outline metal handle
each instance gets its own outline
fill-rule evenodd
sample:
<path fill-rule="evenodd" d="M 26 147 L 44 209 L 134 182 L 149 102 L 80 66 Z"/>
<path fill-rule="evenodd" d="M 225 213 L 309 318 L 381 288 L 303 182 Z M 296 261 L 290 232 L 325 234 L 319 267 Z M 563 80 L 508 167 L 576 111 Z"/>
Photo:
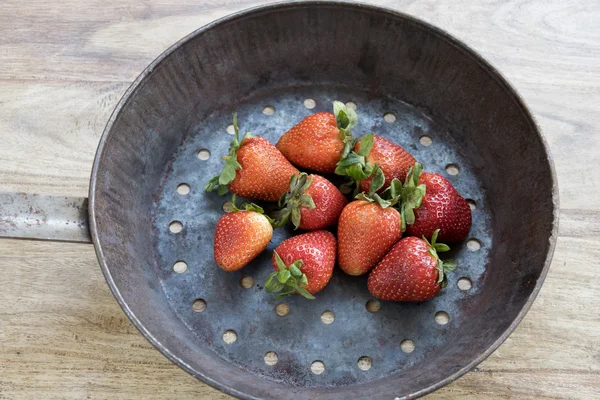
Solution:
<path fill-rule="evenodd" d="M 0 238 L 14 238 L 91 243 L 88 220 L 88 199 L 79 197 L 69 197 L 22 193 L 0 192 Z"/>

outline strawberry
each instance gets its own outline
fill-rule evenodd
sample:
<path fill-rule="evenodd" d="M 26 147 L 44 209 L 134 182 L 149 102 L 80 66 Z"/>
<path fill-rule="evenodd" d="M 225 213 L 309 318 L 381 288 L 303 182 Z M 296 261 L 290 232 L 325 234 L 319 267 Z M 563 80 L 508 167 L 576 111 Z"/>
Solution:
<path fill-rule="evenodd" d="M 273 266 L 276 271 L 270 274 L 265 284 L 266 291 L 271 293 L 283 291 L 276 298 L 280 298 L 296 292 L 309 299 L 314 299 L 313 295 L 322 290 L 328 283 L 332 275 L 335 263 L 336 249 L 336 240 L 334 235 L 328 231 L 320 230 L 298 235 L 284 241 L 276 248 L 272 260 Z"/>
<path fill-rule="evenodd" d="M 385 177 L 385 182 L 380 190 L 383 190 L 390 186 L 393 179 L 404 181 L 410 167 L 416 162 L 415 158 L 402 147 L 384 138 L 372 133 L 364 136 L 355 146 L 353 152 L 342 155 L 342 159 L 338 163 L 335 171 L 337 175 L 348 176 L 357 184 L 357 191 L 368 192 L 372 180 L 375 164 L 380 167 Z"/>
<path fill-rule="evenodd" d="M 456 268 L 456 262 L 451 260 L 441 261 L 436 253 L 448 251 L 449 247 L 445 244 L 436 242 L 439 230 L 435 230 L 430 243 L 425 238 L 407 237 L 400 240 L 371 272 L 368 279 L 368 289 L 373 296 L 381 300 L 402 301 L 412 301 L 416 302 L 428 300 L 436 296 L 442 288 L 447 285 L 446 274 Z"/>
<path fill-rule="evenodd" d="M 245 210 L 238 209 L 235 204 L 235 194 L 232 199 L 233 207 L 233 211 L 222 216 L 217 223 L 214 239 L 214 257 L 217 264 L 224 270 L 228 272 L 239 270 L 246 265 L 256 257 L 266 248 L 272 237 L 273 230 L 270 219 L 263 214 L 263 209 L 255 204 L 249 204 L 245 205 Z"/>
<path fill-rule="evenodd" d="M 415 164 L 415 171 L 408 176 L 403 189 L 403 199 L 408 197 L 407 192 L 411 193 L 408 186 L 415 187 L 417 182 L 419 187 L 424 187 L 426 192 L 422 195 L 422 199 L 418 199 L 419 195 L 412 194 L 412 200 L 406 202 L 406 207 L 403 203 L 403 214 L 407 224 L 406 233 L 411 236 L 419 236 L 431 237 L 436 229 L 440 229 L 438 237 L 440 241 L 453 243 L 464 240 L 470 231 L 472 220 L 470 205 L 457 191 L 447 179 L 438 174 L 425 172 L 421 173 L 422 166 Z"/>
<path fill-rule="evenodd" d="M 398 201 L 397 195 L 390 201 L 384 200 L 375 192 L 383 185 L 384 179 L 383 175 L 379 169 L 375 174 L 369 195 L 362 193 L 356 196 L 357 200 L 350 203 L 343 210 L 338 223 L 338 263 L 343 271 L 351 275 L 362 275 L 373 268 L 402 236 L 402 221 L 401 214 L 391 206 Z"/>
<path fill-rule="evenodd" d="M 283 208 L 277 213 L 276 222 L 276 226 L 282 226 L 291 218 L 295 228 L 300 228 L 306 230 L 313 230 L 322 229 L 336 224 L 343 209 L 348 203 L 347 199 L 338 189 L 338 188 L 326 179 L 318 175 L 308 175 L 304 172 L 292 176 L 289 191 L 280 199 L 279 206 Z"/>
<path fill-rule="evenodd" d="M 385 177 L 385 182 L 382 189 L 388 188 L 394 178 L 400 181 L 404 181 L 410 167 L 416 162 L 415 158 L 402 147 L 380 136 L 374 136 L 373 146 L 366 157 L 366 163 L 375 164 L 379 165 Z M 359 182 L 361 191 L 366 192 L 369 190 L 370 184 L 373 178 L 370 177 Z M 359 141 L 355 147 L 355 151 L 360 152 L 360 143 Z"/>
<path fill-rule="evenodd" d="M 210 192 L 216 189 L 219 195 L 223 195 L 229 190 L 233 193 L 251 199 L 275 202 L 288 190 L 290 177 L 300 171 L 290 164 L 276 147 L 262 137 L 255 137 L 247 132 L 240 142 L 236 115 L 234 113 L 233 122 L 235 133 L 235 139 L 231 142 L 228 156 L 222 157 L 226 162 L 220 175 L 213 177 L 205 186 L 206 191 Z"/>
<path fill-rule="evenodd" d="M 336 168 L 336 164 L 340 159 L 345 148 L 351 149 L 353 141 L 350 131 L 357 123 L 358 118 L 355 112 L 337 100 L 334 104 L 334 113 L 320 112 L 306 117 L 283 135 L 279 140 L 276 146 L 291 163 L 299 167 L 322 173 L 333 173 Z"/>

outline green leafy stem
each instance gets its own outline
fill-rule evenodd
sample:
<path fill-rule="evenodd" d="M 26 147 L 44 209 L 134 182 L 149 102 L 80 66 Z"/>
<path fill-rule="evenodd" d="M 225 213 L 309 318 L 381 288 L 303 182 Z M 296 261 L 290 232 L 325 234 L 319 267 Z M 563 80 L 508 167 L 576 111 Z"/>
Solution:
<path fill-rule="evenodd" d="M 232 213 L 236 212 L 245 211 L 251 211 L 259 213 L 264 215 L 264 209 L 258 205 L 257 204 L 246 201 L 245 200 L 239 208 L 238 208 L 236 204 L 237 198 L 235 194 L 233 194 L 232 197 L 231 201 L 232 205 Z M 272 223 L 272 219 L 267 215 L 264 216 Z"/>
<path fill-rule="evenodd" d="M 345 147 L 340 159 L 337 163 L 335 173 L 341 176 L 347 176 L 351 181 L 350 185 L 355 185 L 355 190 L 354 195 L 358 194 L 360 183 L 361 181 L 370 177 L 376 170 L 375 165 L 367 162 L 366 158 L 369 154 L 372 148 L 374 141 L 374 134 L 371 133 L 364 136 L 360 139 L 358 152 L 353 150 L 355 143 L 346 143 Z"/>
<path fill-rule="evenodd" d="M 415 215 L 414 210 L 421 206 L 422 200 L 426 193 L 426 188 L 425 184 L 419 184 L 419 178 L 423 170 L 423 165 L 419 163 L 415 163 L 415 165 L 408 170 L 404 185 L 400 188 L 401 205 L 400 210 L 402 218 L 402 230 L 404 233 L 407 224 L 414 224 L 415 220 Z"/>
<path fill-rule="evenodd" d="M 237 114 L 233 113 L 233 125 L 235 133 L 235 137 L 230 144 L 228 155 L 221 158 L 225 160 L 225 164 L 220 174 L 211 178 L 204 188 L 207 192 L 217 191 L 218 195 L 223 195 L 227 193 L 228 189 L 227 185 L 231 183 L 236 178 L 236 171 L 242 168 L 241 164 L 237 160 L 237 152 L 245 140 L 252 137 L 251 133 L 248 131 L 240 141 L 239 135 L 239 127 L 237 121 Z"/>
<path fill-rule="evenodd" d="M 305 207 L 311 210 L 316 207 L 312 197 L 305 193 L 314 180 L 306 173 L 302 172 L 302 173 L 293 175 L 290 179 L 290 187 L 288 191 L 281 196 L 278 205 L 280 208 L 274 215 L 275 227 L 280 227 L 285 225 L 290 220 L 290 218 L 296 230 L 300 226 L 301 218 L 300 207 Z"/>
<path fill-rule="evenodd" d="M 393 188 L 391 186 L 381 193 L 381 195 L 376 192 L 382 188 L 385 182 L 385 177 L 381 169 L 378 165 L 375 165 L 373 174 L 373 178 L 370 185 L 369 193 L 362 192 L 355 196 L 356 199 L 378 203 L 382 209 L 396 205 L 400 199 L 400 195 L 396 191 L 398 184 L 397 180 L 392 181 Z"/>
<path fill-rule="evenodd" d="M 309 284 L 306 275 L 300 270 L 303 264 L 303 260 L 297 260 L 288 266 L 283 261 L 277 252 L 274 252 L 276 263 L 279 270 L 270 274 L 265 284 L 266 291 L 270 293 L 276 293 L 281 292 L 275 297 L 278 299 L 292 294 L 297 293 L 308 299 L 314 299 L 316 298 L 303 287 Z"/>
<path fill-rule="evenodd" d="M 457 262 L 454 260 L 447 260 L 443 261 L 439 258 L 438 253 L 442 252 L 446 252 L 450 250 L 450 248 L 448 245 L 441 243 L 437 243 L 437 239 L 439 231 L 437 228 L 432 235 L 431 241 L 429 241 L 423 235 L 423 239 L 428 245 L 428 251 L 437 261 L 437 268 L 439 272 L 437 281 L 441 286 L 443 288 L 447 286 L 447 273 L 453 271 L 457 268 Z"/>
<path fill-rule="evenodd" d="M 336 122 L 342 136 L 342 141 L 345 143 L 349 142 L 353 139 L 351 133 L 351 129 L 356 125 L 358 121 L 358 117 L 355 111 L 351 108 L 347 106 L 343 103 L 339 101 L 333 101 L 333 112 L 336 118 Z"/>

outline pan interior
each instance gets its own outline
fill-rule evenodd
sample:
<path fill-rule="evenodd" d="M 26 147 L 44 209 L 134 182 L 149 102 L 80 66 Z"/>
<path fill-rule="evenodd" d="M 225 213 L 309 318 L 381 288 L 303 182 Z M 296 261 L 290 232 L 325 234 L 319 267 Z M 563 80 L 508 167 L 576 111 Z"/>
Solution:
<path fill-rule="evenodd" d="M 541 287 L 556 240 L 557 192 L 551 161 L 533 119 L 513 89 L 480 57 L 446 34 L 407 15 L 351 2 L 310 1 L 268 6 L 238 14 L 198 30 L 157 59 L 128 91 L 106 127 L 93 170 L 90 193 L 91 228 L 100 263 L 117 300 L 141 332 L 164 354 L 191 374 L 226 392 L 243 398 L 312 399 L 417 397 L 457 378 L 494 350 L 519 322 Z M 212 251 L 213 231 L 227 199 L 203 192 L 202 185 L 220 170 L 232 136 L 227 132 L 233 111 L 238 113 L 241 128 L 276 142 L 280 135 L 311 112 L 330 110 L 334 99 L 355 103 L 361 121 L 354 131 L 357 136 L 373 131 L 403 146 L 430 170 L 445 175 L 474 206 L 471 241 L 456 246 L 452 255 L 460 263 L 440 297 L 421 304 L 381 303 L 379 312 L 369 312 L 366 277 L 351 278 L 336 270 L 330 284 L 311 302 L 295 296 L 284 300 L 290 310 L 284 317 L 276 314 L 279 303 L 261 287 L 270 271 L 271 251 L 292 232 L 278 229 L 267 251 L 239 273 L 225 273 L 214 264 Z"/>
<path fill-rule="evenodd" d="M 337 386 L 374 380 L 422 363 L 429 363 L 446 348 L 469 316 L 466 311 L 475 308 L 492 241 L 491 218 L 484 191 L 469 162 L 459 151 L 450 133 L 418 109 L 397 99 L 385 98 L 352 87 L 333 86 L 302 86 L 283 88 L 253 95 L 227 109 L 220 110 L 199 123 L 198 130 L 184 140 L 166 169 L 153 211 L 153 220 L 159 257 L 157 275 L 171 308 L 196 337 L 198 346 L 207 346 L 218 355 L 238 367 L 269 379 L 292 385 L 315 386 Z M 233 273 L 225 273 L 215 263 L 213 257 L 213 236 L 216 222 L 225 212 L 230 196 L 219 197 L 214 193 L 204 193 L 203 186 L 210 177 L 219 173 L 231 138 L 231 114 L 236 111 L 242 134 L 247 131 L 265 137 L 273 143 L 288 129 L 310 113 L 331 110 L 333 101 L 337 99 L 355 104 L 360 122 L 354 130 L 356 137 L 372 131 L 403 146 L 431 171 L 445 175 L 474 207 L 471 242 L 456 244 L 446 258 L 457 258 L 459 267 L 449 278 L 449 285 L 432 301 L 416 304 L 379 303 L 379 312 L 366 287 L 367 276 L 350 277 L 337 268 L 328 286 L 311 301 L 295 296 L 277 300 L 264 290 L 263 284 L 273 268 L 271 264 L 272 250 L 281 242 L 294 234 L 290 228 L 276 230 L 267 251 L 241 270 Z M 471 336 L 477 332 L 460 332 Z"/>

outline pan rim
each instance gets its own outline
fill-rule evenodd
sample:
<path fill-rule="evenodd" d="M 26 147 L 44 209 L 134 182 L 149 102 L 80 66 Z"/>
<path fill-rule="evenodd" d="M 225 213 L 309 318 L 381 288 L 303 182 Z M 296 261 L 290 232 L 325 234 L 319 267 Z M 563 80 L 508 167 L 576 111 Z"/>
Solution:
<path fill-rule="evenodd" d="M 96 188 L 101 159 L 107 142 L 112 133 L 113 126 L 135 92 L 160 64 L 181 47 L 197 36 L 219 25 L 258 14 L 275 10 L 311 7 L 336 7 L 357 10 L 365 10 L 388 14 L 429 31 L 456 48 L 476 62 L 511 95 L 525 117 L 529 120 L 541 143 L 545 154 L 545 160 L 551 173 L 553 214 L 552 229 L 548 241 L 548 249 L 543 268 L 534 288 L 519 312 L 505 331 L 483 352 L 459 370 L 439 381 L 415 392 L 405 395 L 406 398 L 419 397 L 430 393 L 458 379 L 490 356 L 512 333 L 526 315 L 541 289 L 550 268 L 557 241 L 560 211 L 558 181 L 552 156 L 548 144 L 536 119 L 527 106 L 526 102 L 506 77 L 478 52 L 446 31 L 406 13 L 379 6 L 358 2 L 349 2 L 332 0 L 320 1 L 301 0 L 290 2 L 283 1 L 244 9 L 222 17 L 195 30 L 173 44 L 146 67 L 127 89 L 111 114 L 98 145 L 91 173 L 89 196 L 90 232 L 98 260 L 109 287 L 115 298 L 127 316 L 133 324 L 147 340 L 172 362 L 190 374 L 222 392 L 245 399 L 257 399 L 254 395 L 241 392 L 193 368 L 163 345 L 144 325 L 136 316 L 122 296 L 114 280 L 106 261 L 98 234 L 98 227 L 96 219 Z"/>

